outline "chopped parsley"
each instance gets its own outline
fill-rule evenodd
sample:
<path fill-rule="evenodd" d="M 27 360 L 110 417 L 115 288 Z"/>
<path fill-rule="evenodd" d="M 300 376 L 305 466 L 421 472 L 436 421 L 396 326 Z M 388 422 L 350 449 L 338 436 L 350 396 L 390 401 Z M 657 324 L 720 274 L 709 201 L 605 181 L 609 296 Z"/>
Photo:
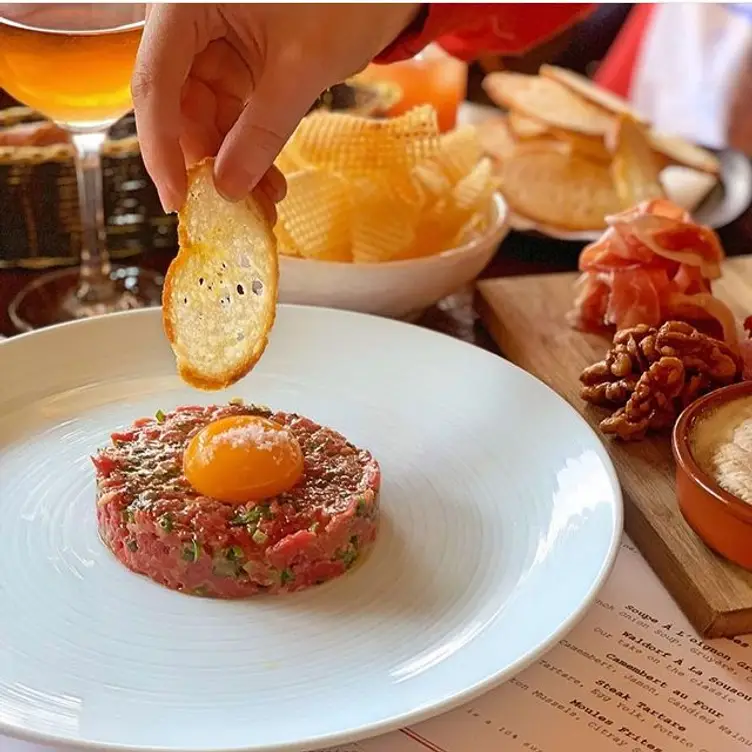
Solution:
<path fill-rule="evenodd" d="M 257 525 L 261 519 L 272 519 L 272 514 L 268 504 L 260 504 L 240 511 L 231 519 L 229 524 L 233 526 L 247 526 L 252 527 Z"/>
<path fill-rule="evenodd" d="M 185 547 L 182 552 L 182 559 L 189 562 L 195 563 L 199 559 L 200 553 L 200 548 L 196 540 L 194 538 L 187 547 Z"/>
<path fill-rule="evenodd" d="M 294 573 L 288 569 L 286 569 L 281 571 L 280 575 L 280 579 L 282 586 L 290 582 L 294 581 L 295 577 Z"/>
<path fill-rule="evenodd" d="M 245 559 L 243 549 L 239 546 L 234 546 L 229 547 L 225 552 L 225 558 L 229 561 L 236 562 Z"/>
<path fill-rule="evenodd" d="M 165 421 L 166 417 L 165 413 L 164 413 L 161 409 L 156 412 L 155 416 L 156 420 L 158 423 L 162 423 Z"/>
<path fill-rule="evenodd" d="M 214 575 L 222 577 L 233 578 L 237 578 L 244 572 L 243 565 L 245 557 L 242 547 L 233 545 L 214 556 L 212 570 Z"/>
<path fill-rule="evenodd" d="M 360 497 L 357 502 L 356 511 L 356 516 L 361 517 L 366 516 L 367 510 L 367 505 L 366 501 L 364 497 Z"/>
<path fill-rule="evenodd" d="M 172 531 L 174 525 L 172 516 L 170 513 L 166 513 L 160 517 L 158 523 L 160 527 L 164 532 L 168 533 Z"/>
<path fill-rule="evenodd" d="M 336 558 L 340 559 L 348 569 L 354 562 L 358 555 L 358 540 L 357 536 L 352 536 L 347 547 L 339 550 L 336 554 Z"/>
<path fill-rule="evenodd" d="M 259 545 L 263 545 L 268 540 L 268 535 L 262 531 L 257 528 L 252 535 L 252 539 L 255 543 Z"/>

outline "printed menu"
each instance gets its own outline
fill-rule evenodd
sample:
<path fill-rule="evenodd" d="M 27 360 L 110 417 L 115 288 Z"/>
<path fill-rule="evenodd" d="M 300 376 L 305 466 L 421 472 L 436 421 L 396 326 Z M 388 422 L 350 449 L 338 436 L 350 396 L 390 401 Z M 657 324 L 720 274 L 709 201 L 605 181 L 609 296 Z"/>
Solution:
<path fill-rule="evenodd" d="M 356 744 L 346 745 L 328 752 L 596 752 L 746 752 L 752 750 L 752 637 L 704 640 L 697 635 L 635 547 L 625 537 L 613 572 L 595 604 L 576 628 L 537 663 L 506 684 L 459 709 L 412 728 Z"/>
<path fill-rule="evenodd" d="M 731 639 L 703 640 L 697 635 L 634 546 L 625 538 L 612 574 L 594 604 L 577 627 L 541 660 L 507 683 L 463 707 L 413 727 L 362 742 L 340 746 L 327 752 L 600 752 L 752 752 L 752 636 Z M 0 738 L 0 752 L 53 752 L 50 748 Z"/>

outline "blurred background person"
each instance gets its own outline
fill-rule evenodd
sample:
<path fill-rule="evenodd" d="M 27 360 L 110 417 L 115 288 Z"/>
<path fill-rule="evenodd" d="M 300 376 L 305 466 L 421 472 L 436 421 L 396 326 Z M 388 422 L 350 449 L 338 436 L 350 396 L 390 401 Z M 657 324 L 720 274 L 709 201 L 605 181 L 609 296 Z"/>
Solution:
<path fill-rule="evenodd" d="M 706 146 L 720 149 L 730 146 L 752 154 L 752 15 L 752 6 L 747 4 L 713 3 L 667 3 L 635 5 L 594 77 L 599 84 L 626 98 L 661 131 L 678 134 Z"/>

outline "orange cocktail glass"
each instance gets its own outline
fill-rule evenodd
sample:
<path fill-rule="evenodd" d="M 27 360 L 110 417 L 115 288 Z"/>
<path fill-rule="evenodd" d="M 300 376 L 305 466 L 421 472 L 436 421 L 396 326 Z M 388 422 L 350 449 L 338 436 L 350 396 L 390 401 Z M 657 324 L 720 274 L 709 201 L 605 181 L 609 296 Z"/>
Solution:
<path fill-rule="evenodd" d="M 19 294 L 10 307 L 11 318 L 19 329 L 27 330 L 51 323 L 159 303 L 161 276 L 134 267 L 112 268 L 107 254 L 100 153 L 108 128 L 131 109 L 130 80 L 144 24 L 146 6 L 142 3 L 86 3 L 32 4 L 0 4 L 0 86 L 19 101 L 48 117 L 70 133 L 75 155 L 81 217 L 82 248 L 80 269 L 54 272 L 36 280 Z"/>
<path fill-rule="evenodd" d="M 440 130 L 444 131 L 451 130 L 456 124 L 458 109 L 466 95 L 467 79 L 467 64 L 446 54 L 439 47 L 431 46 L 412 59 L 386 65 L 371 65 L 357 78 L 365 82 L 388 82 L 397 86 L 401 92 L 401 96 L 395 104 L 389 107 L 386 114 L 391 116 L 400 114 L 419 104 L 432 104 L 436 110 Z"/>

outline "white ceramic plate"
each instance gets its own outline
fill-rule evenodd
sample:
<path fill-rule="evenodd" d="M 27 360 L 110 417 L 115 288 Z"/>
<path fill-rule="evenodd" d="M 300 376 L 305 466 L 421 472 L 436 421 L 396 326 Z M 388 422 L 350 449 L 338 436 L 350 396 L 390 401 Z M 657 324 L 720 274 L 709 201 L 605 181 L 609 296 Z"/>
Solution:
<path fill-rule="evenodd" d="M 458 705 L 515 674 L 561 638 L 593 600 L 615 557 L 622 523 L 620 493 L 615 473 L 599 440 L 572 408 L 536 379 L 485 351 L 410 325 L 354 313 L 281 306 L 268 352 L 251 375 L 226 394 L 197 393 L 179 382 L 157 310 L 108 316 L 11 339 L 0 344 L 0 683 L 0 734 L 79 748 L 200 751 L 243 750 L 288 752 L 317 748 L 394 729 Z M 141 416 L 184 404 L 226 400 L 233 395 L 304 414 L 340 430 L 380 459 L 384 476 L 382 531 L 370 556 L 350 573 L 324 586 L 288 596 L 221 602 L 174 593 L 124 569 L 100 543 L 95 529 L 94 483 L 89 456 L 116 429 Z"/>

